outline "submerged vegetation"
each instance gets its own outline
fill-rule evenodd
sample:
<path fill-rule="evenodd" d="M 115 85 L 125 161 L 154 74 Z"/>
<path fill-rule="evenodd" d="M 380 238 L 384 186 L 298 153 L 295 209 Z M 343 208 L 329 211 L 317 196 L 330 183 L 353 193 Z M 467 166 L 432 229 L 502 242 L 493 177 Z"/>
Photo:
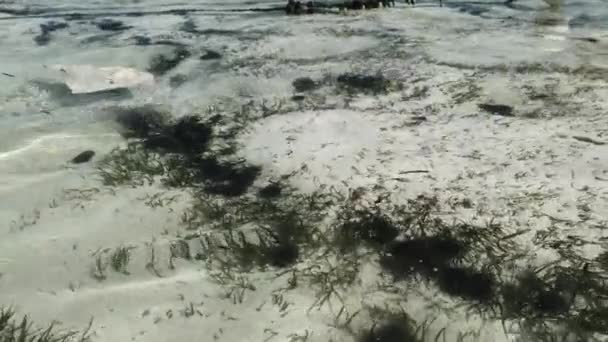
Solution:
<path fill-rule="evenodd" d="M 425 341 L 447 336 L 446 329 L 425 321 L 417 322 L 409 318 L 403 309 L 384 309 L 383 319 L 364 307 L 352 311 L 346 299 L 372 275 L 363 268 L 373 265 L 379 274 L 372 291 L 385 292 L 394 301 L 407 302 L 408 298 L 419 293 L 444 299 L 429 307 L 429 316 L 454 315 L 453 306 L 465 307 L 468 314 L 476 314 L 484 320 L 501 322 L 506 334 L 514 334 L 524 341 L 563 341 L 556 336 L 564 336 L 573 341 L 586 341 L 596 333 L 607 333 L 608 315 L 604 308 L 608 297 L 608 287 L 602 273 L 593 268 L 606 269 L 606 258 L 603 254 L 593 263 L 585 263 L 563 244 L 562 260 L 540 267 L 526 266 L 523 261 L 530 254 L 517 241 L 527 230 L 516 230 L 490 221 L 487 225 L 477 225 L 448 219 L 438 196 L 422 195 L 402 203 L 391 203 L 383 193 L 374 201 L 365 200 L 364 192 L 353 191 L 348 196 L 322 186 L 318 191 L 304 194 L 288 187 L 290 175 L 277 180 L 262 179 L 262 169 L 239 158 L 235 138 L 248 122 L 267 115 L 251 104 L 230 112 L 213 107 L 203 114 L 173 119 L 166 113 L 152 107 L 139 107 L 114 110 L 122 133 L 129 141 L 128 145 L 109 154 L 99 164 L 101 178 L 107 186 L 152 184 L 158 182 L 166 187 L 190 189 L 194 202 L 180 217 L 186 234 L 171 245 L 171 257 L 202 263 L 216 274 L 217 283 L 227 288 L 227 298 L 240 304 L 248 292 L 260 287 L 248 274 L 254 271 L 269 272 L 286 281 L 286 286 L 274 291 L 273 301 L 284 306 L 290 291 L 301 286 L 314 292 L 314 300 L 308 310 L 341 307 L 335 318 L 336 324 L 350 332 L 357 341 Z M 110 264 L 116 272 L 126 273 L 129 251 L 119 249 L 111 257 Z M 293 85 L 303 91 L 317 85 L 316 81 L 302 80 Z M 458 342 L 477 335 L 470 333 L 459 333 Z M 376 88 L 383 89 L 384 81 L 378 80 Z M 99 277 L 104 277 L 105 266 L 101 265 Z M 473 205 L 468 201 L 461 206 L 471 209 Z M 348 87 L 357 88 L 355 81 Z M 358 314 L 367 309 L 368 315 Z"/>
<path fill-rule="evenodd" d="M 0 308 L 0 342 L 84 342 L 89 341 L 88 335 L 93 321 L 83 333 L 79 333 L 74 331 L 63 331 L 59 330 L 52 324 L 46 328 L 42 329 L 35 327 L 26 315 L 19 320 L 16 316 L 16 312 L 11 308 Z"/>

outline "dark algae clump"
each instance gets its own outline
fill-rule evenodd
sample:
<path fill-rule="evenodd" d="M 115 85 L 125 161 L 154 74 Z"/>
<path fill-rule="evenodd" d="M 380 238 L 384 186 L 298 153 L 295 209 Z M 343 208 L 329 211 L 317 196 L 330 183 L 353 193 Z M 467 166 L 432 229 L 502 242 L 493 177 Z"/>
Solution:
<path fill-rule="evenodd" d="M 223 56 L 219 53 L 215 51 L 211 50 L 207 50 L 202 56 L 201 54 L 200 60 L 210 60 L 221 59 L 222 57 Z"/>
<path fill-rule="evenodd" d="M 318 88 L 319 84 L 310 78 L 308 77 L 302 77 L 295 79 L 292 83 L 293 89 L 297 92 L 304 92 L 311 91 L 317 88 Z"/>
<path fill-rule="evenodd" d="M 392 319 L 372 326 L 368 332 L 366 332 L 360 336 L 357 342 L 421 342 L 416 336 L 415 332 L 406 321 L 396 319 Z"/>
<path fill-rule="evenodd" d="M 183 46 L 177 46 L 170 55 L 160 54 L 155 56 L 151 59 L 150 64 L 147 70 L 153 74 L 159 76 L 161 76 L 165 74 L 169 71 L 175 68 L 184 60 L 191 56 L 191 52 Z"/>
<path fill-rule="evenodd" d="M 121 21 L 113 19 L 103 19 L 95 23 L 98 29 L 99 29 L 103 31 L 121 31 L 126 30 L 132 28 L 129 26 L 127 26 Z"/>
<path fill-rule="evenodd" d="M 82 152 L 76 156 L 71 160 L 71 163 L 75 164 L 79 164 L 88 162 L 94 157 L 95 153 L 95 152 L 91 150 L 87 150 Z"/>
<path fill-rule="evenodd" d="M 280 197 L 282 193 L 283 189 L 283 188 L 280 183 L 271 183 L 262 188 L 258 190 L 258 195 L 260 198 L 267 199 L 271 199 Z"/>
<path fill-rule="evenodd" d="M 467 249 L 460 242 L 455 239 L 449 237 L 435 236 L 436 237 L 421 238 L 399 241 L 395 242 L 388 247 L 381 259 L 381 265 L 397 278 L 406 278 L 412 275 L 421 274 L 427 276 L 436 276 L 436 269 L 444 268 L 456 259 L 464 254 Z"/>
<path fill-rule="evenodd" d="M 169 114 L 158 109 L 153 106 L 130 107 L 114 109 L 115 118 L 121 127 L 121 133 L 125 138 L 134 139 L 131 143 L 142 148 L 145 153 L 153 152 L 163 157 L 157 160 L 164 174 L 163 183 L 168 186 L 177 187 L 201 187 L 210 194 L 221 195 L 230 197 L 243 195 L 253 184 L 261 172 L 261 167 L 250 165 L 241 160 L 225 159 L 223 155 L 210 151 L 209 146 L 215 138 L 213 129 L 214 125 L 214 117 L 205 122 L 202 117 L 194 115 L 185 116 L 178 119 L 171 119 Z M 111 177 L 111 173 L 106 173 L 106 177 Z"/>
<path fill-rule="evenodd" d="M 365 209 L 343 212 L 341 219 L 342 223 L 337 226 L 336 237 L 341 250 L 348 251 L 357 248 L 360 242 L 377 246 L 388 244 L 396 238 L 399 233 L 399 229 L 393 221 L 387 216 L 382 214 L 378 208 Z"/>
<path fill-rule="evenodd" d="M 393 82 L 387 79 L 381 74 L 373 75 L 346 73 L 337 77 L 336 81 L 339 87 L 340 88 L 345 90 L 349 93 L 359 93 L 374 94 L 374 95 L 387 93 L 393 85 Z"/>
<path fill-rule="evenodd" d="M 478 107 L 482 110 L 490 113 L 496 115 L 508 117 L 513 116 L 513 108 L 510 106 L 498 104 L 478 104 Z"/>
<path fill-rule="evenodd" d="M 443 291 L 453 296 L 457 296 L 467 300 L 483 302 L 491 300 L 494 296 L 495 281 L 492 276 L 486 273 L 475 271 L 467 268 L 459 267 L 446 267 L 438 271 L 437 283 L 439 288 Z"/>
<path fill-rule="evenodd" d="M 69 27 L 68 23 L 64 22 L 53 21 L 49 21 L 40 25 L 40 34 L 34 37 L 34 41 L 41 46 L 45 45 L 49 43 L 51 39 L 51 33 L 59 30 L 68 28 Z"/>

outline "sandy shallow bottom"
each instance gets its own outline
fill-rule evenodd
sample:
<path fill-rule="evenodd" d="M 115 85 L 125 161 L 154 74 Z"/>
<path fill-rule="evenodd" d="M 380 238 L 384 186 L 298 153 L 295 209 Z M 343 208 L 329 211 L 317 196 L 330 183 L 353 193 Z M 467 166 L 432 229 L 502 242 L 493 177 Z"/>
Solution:
<path fill-rule="evenodd" d="M 362 264 L 357 282 L 343 291 L 341 301 L 315 307 L 316 289 L 305 284 L 287 292 L 276 292 L 285 287 L 287 276 L 273 269 L 245 274 L 249 287 L 237 287 L 203 262 L 172 257 L 172 245 L 192 232 L 185 227 L 183 214 L 193 205 L 193 193 L 187 189 L 167 189 L 158 183 L 139 186 L 104 186 L 96 164 L 125 141 L 107 108 L 151 104 L 164 106 L 176 117 L 202 112 L 214 103 L 255 103 L 259 112 L 237 135 L 238 155 L 263 169 L 251 191 L 287 174 L 289 186 L 306 195 L 323 188 L 345 195 L 356 189 L 366 189 L 365 197 L 385 196 L 397 204 L 422 194 L 437 195 L 445 209 L 440 217 L 482 225 L 494 221 L 517 235 L 514 240 L 526 254 L 520 261 L 533 268 L 562 260 L 563 255 L 538 240 L 550 231 L 552 241 L 572 242 L 569 250 L 595 271 L 602 272 L 594 262 L 606 249 L 608 217 L 608 64 L 608 34 L 596 28 L 567 25 L 577 15 L 547 10 L 541 2 L 521 1 L 526 10 L 487 5 L 485 16 L 472 15 L 469 8 L 424 3 L 416 8 L 403 7 L 352 14 L 290 17 L 269 13 L 200 13 L 132 16 L 21 18 L 4 13 L 0 20 L 0 145 L 0 306 L 14 306 L 19 313 L 29 315 L 40 327 L 58 321 L 58 328 L 83 330 L 92 318 L 92 341 L 354 341 L 359 330 L 369 329 L 367 308 L 395 302 L 394 292 L 378 287 L 380 268 L 374 259 Z M 429 322 L 427 341 L 441 335 L 447 341 L 513 341 L 518 339 L 501 321 L 469 313 L 461 299 L 440 292 L 432 283 L 420 282 L 413 291 L 399 292 L 402 307 L 415 322 Z M 120 66 L 146 70 L 156 54 L 170 55 L 178 45 L 186 47 L 190 54 L 165 73 L 155 75 L 155 84 L 130 89 L 129 94 L 73 95 L 61 87 L 61 79 L 45 66 L 56 64 Z M 382 74 L 392 85 L 380 94 L 364 92 L 347 93 L 336 86 L 335 76 L 348 72 L 370 75 Z M 129 247 L 128 272 L 114 272 L 104 261 L 118 247 Z M 304 100 L 293 101 L 294 79 L 308 76 L 322 85 L 303 94 Z M 35 38 L 48 20 L 67 22 L 68 27 L 51 32 L 48 43 L 38 44 Z M 119 20 L 129 28 L 105 32 L 95 24 L 104 17 Z M 492 114 L 478 104 L 504 104 L 514 109 L 508 116 Z M 362 312 L 347 330 L 337 317 L 341 306 L 351 313 Z M 84 150 L 96 151 L 91 162 L 75 165 L 68 161 Z M 448 205 L 465 199 L 472 205 L 464 207 Z M 200 58 L 210 51 L 218 52 L 219 58 Z M 224 6 L 251 7 L 236 0 Z M 463 331 L 477 331 L 476 337 L 462 337 Z M 147 37 L 151 43 L 137 45 L 138 37 Z M 221 5 L 199 2 L 201 8 Z"/>

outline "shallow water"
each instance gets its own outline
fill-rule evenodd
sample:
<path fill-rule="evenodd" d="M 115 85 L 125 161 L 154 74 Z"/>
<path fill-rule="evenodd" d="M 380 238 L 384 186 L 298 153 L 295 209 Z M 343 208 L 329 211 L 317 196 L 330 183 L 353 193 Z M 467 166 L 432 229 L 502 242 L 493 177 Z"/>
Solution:
<path fill-rule="evenodd" d="M 334 13 L 287 17 L 279 10 L 284 1 L 168 1 L 164 0 L 0 1 L 0 291 L 0 305 L 15 305 L 44 324 L 58 318 L 68 327 L 83 327 L 92 315 L 102 322 L 95 329 L 98 341 L 122 340 L 167 341 L 176 336 L 189 340 L 211 341 L 210 334 L 195 330 L 197 322 L 157 324 L 169 320 L 163 312 L 183 306 L 177 295 L 204 302 L 219 289 L 200 295 L 209 278 L 198 263 L 184 263 L 162 270 L 169 275 L 160 279 L 147 272 L 146 254 L 134 260 L 133 277 L 97 282 L 88 274 L 94 251 L 125 244 L 157 244 L 166 249 L 172 238 L 184 236 L 179 215 L 188 205 L 189 194 L 177 192 L 184 198 L 169 210 L 151 211 L 140 199 L 158 190 L 154 187 L 105 189 L 74 200 L 65 189 L 102 189 L 95 162 L 125 142 L 108 108 L 150 104 L 165 106 L 174 117 L 203 112 L 212 104 L 287 103 L 285 113 L 256 119 L 239 136 L 242 157 L 263 167 L 264 178 L 292 174 L 292 186 L 306 193 L 323 186 L 346 189 L 384 187 L 399 200 L 432 190 L 451 196 L 470 196 L 488 213 L 514 226 L 530 228 L 530 234 L 521 238 L 535 265 L 555 260 L 557 252 L 531 243 L 538 232 L 554 223 L 543 214 L 583 225 L 575 233 L 565 227 L 561 237 L 579 234 L 600 242 L 577 250 L 590 261 L 604 249 L 605 233 L 596 229 L 608 221 L 608 167 L 604 142 L 608 139 L 608 117 L 608 0 L 568 1 L 560 8 L 551 8 L 541 0 L 518 0 L 508 6 L 498 1 L 448 1 L 440 8 L 437 1 L 420 1 L 414 8 L 399 2 L 396 8 L 341 14 Z M 349 341 L 349 335 L 329 329 L 325 312 L 309 316 L 302 310 L 291 319 L 257 308 L 271 289 L 261 280 L 261 294 L 241 311 L 231 303 L 209 300 L 216 315 L 205 323 L 205 327 L 225 326 L 228 341 L 262 340 L 269 335 L 256 315 L 272 323 L 282 339 L 309 328 L 318 332 L 311 340 Z M 170 57 L 179 46 L 188 52 L 173 68 L 156 73 L 154 84 L 116 92 L 96 94 L 72 94 L 52 65 L 122 66 L 146 71 L 159 53 Z M 325 77 L 346 73 L 379 74 L 405 86 L 381 95 L 369 93 L 354 95 L 339 91 Z M 310 77 L 324 85 L 305 97 L 312 105 L 296 103 L 292 83 L 297 77 Z M 514 106 L 516 119 L 482 115 L 477 104 L 485 101 Z M 492 321 L 481 334 L 480 341 L 513 341 Z M 411 315 L 423 321 L 428 298 L 421 295 L 410 298 Z M 478 319 L 451 318 L 448 314 L 437 322 L 479 328 Z M 75 166 L 68 161 L 84 150 L 95 150 L 93 162 Z M 432 170 L 428 178 L 403 180 L 402 170 Z M 599 144 L 575 145 L 569 135 L 592 136 Z M 306 292 L 293 297 L 294 306 L 309 306 Z M 484 221 L 473 212 L 452 213 L 460 219 Z M 589 219 L 579 222 L 581 201 L 587 203 Z M 238 328 L 223 315 L 243 314 Z M 111 29 L 101 27 L 106 19 L 118 21 Z M 365 299 L 358 288 L 353 292 Z"/>

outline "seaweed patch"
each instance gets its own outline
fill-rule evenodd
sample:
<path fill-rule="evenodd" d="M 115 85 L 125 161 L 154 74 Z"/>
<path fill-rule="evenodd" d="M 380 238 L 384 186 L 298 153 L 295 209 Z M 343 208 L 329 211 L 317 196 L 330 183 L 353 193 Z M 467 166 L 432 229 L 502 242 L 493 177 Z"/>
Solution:
<path fill-rule="evenodd" d="M 160 76 L 164 75 L 169 71 L 175 68 L 184 60 L 191 56 L 191 52 L 183 47 L 179 46 L 174 49 L 170 55 L 160 54 L 153 57 L 150 62 L 150 65 L 147 70 L 148 71 L 155 75 Z"/>
<path fill-rule="evenodd" d="M 68 28 L 69 24 L 65 22 L 51 21 L 45 22 L 47 23 L 40 24 L 40 34 L 34 37 L 34 41 L 40 46 L 46 45 L 50 42 L 51 38 L 51 33 L 63 29 Z"/>
<path fill-rule="evenodd" d="M 97 27 L 97 28 L 103 31 L 121 31 L 130 29 L 132 27 L 126 25 L 121 21 L 113 19 L 105 18 L 94 23 Z"/>
<path fill-rule="evenodd" d="M 232 150 L 212 151 L 209 146 L 217 139 L 213 132 L 214 116 L 205 121 L 201 116 L 192 115 L 172 120 L 169 114 L 151 106 L 129 108 L 114 108 L 114 117 L 121 127 L 123 137 L 132 139 L 129 149 L 116 151 L 105 158 L 100 165 L 105 184 L 116 184 L 122 181 L 132 181 L 132 177 L 125 177 L 131 167 L 132 175 L 143 174 L 136 169 L 152 175 L 146 179 L 151 182 L 159 176 L 164 185 L 172 187 L 197 187 L 205 189 L 209 193 L 227 196 L 238 196 L 244 194 L 253 184 L 261 172 L 261 167 L 246 164 L 242 161 L 228 158 Z M 141 165 L 153 161 L 153 165 Z M 121 165 L 114 162 L 121 159 Z"/>

